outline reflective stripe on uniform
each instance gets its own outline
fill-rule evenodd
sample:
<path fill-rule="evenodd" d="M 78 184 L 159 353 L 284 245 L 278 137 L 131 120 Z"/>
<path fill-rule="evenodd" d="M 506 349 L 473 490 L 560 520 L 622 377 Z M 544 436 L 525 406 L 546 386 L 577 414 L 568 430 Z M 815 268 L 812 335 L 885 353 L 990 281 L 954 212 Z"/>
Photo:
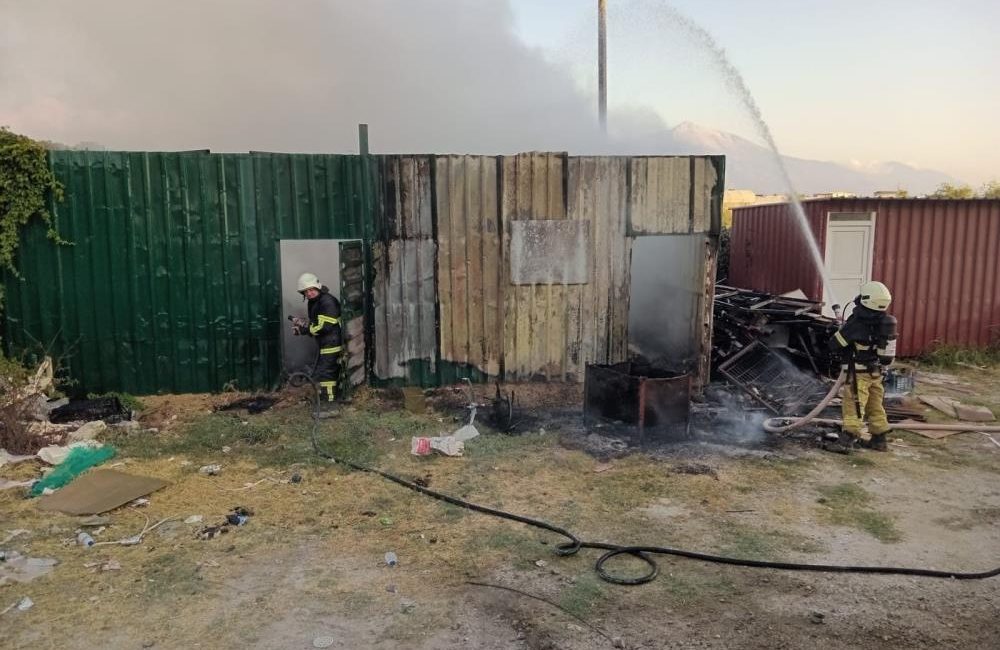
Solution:
<path fill-rule="evenodd" d="M 339 325 L 341 319 L 325 315 L 319 315 L 317 318 L 317 323 L 309 326 L 310 334 L 314 335 L 321 330 L 324 324 Z"/>
<path fill-rule="evenodd" d="M 320 386 L 326 389 L 328 401 L 333 401 L 336 385 L 336 381 L 326 381 L 322 382 L 318 382 Z"/>
<path fill-rule="evenodd" d="M 838 344 L 843 347 L 845 347 L 849 344 L 847 340 L 839 331 L 835 333 L 834 337 Z"/>
<path fill-rule="evenodd" d="M 334 346 L 336 347 L 320 348 L 320 354 L 334 354 L 342 351 L 343 347 L 341 346 Z"/>

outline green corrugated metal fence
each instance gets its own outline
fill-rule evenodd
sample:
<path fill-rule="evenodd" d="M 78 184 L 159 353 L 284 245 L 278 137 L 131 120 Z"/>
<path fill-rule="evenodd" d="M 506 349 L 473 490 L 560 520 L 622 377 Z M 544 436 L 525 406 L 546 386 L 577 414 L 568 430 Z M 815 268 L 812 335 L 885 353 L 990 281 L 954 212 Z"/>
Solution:
<path fill-rule="evenodd" d="M 279 154 L 152 153 L 52 151 L 51 167 L 66 189 L 66 200 L 52 207 L 59 231 L 73 245 L 57 246 L 48 241 L 38 223 L 26 229 L 20 257 L 21 279 L 7 278 L 4 343 L 9 354 L 21 355 L 47 349 L 62 360 L 78 391 L 122 390 L 139 394 L 217 390 L 231 382 L 242 388 L 269 386 L 280 374 L 279 238 L 372 238 L 374 169 L 362 156 Z"/>

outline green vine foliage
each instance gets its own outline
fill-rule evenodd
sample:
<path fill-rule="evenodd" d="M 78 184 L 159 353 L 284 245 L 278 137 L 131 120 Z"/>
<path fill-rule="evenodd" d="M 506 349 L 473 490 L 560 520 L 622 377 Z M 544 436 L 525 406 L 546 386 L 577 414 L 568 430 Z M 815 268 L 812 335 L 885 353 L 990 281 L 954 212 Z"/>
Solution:
<path fill-rule="evenodd" d="M 15 264 L 22 229 L 33 219 L 42 219 L 48 230 L 48 238 L 60 244 L 67 244 L 59 236 L 53 225 L 52 216 L 47 207 L 50 196 L 58 201 L 63 199 L 63 189 L 48 166 L 45 146 L 25 136 L 12 132 L 6 127 L 0 127 L 0 269 L 4 269 L 16 277 L 20 277 Z"/>

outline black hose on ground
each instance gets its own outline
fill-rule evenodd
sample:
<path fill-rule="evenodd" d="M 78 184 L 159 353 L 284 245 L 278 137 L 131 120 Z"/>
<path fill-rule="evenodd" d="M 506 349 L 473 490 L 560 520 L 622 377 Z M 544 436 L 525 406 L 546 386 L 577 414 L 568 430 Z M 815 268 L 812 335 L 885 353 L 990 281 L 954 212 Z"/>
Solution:
<path fill-rule="evenodd" d="M 660 570 L 652 555 L 668 555 L 714 563 L 745 567 L 814 572 L 900 575 L 967 580 L 984 579 L 1000 575 L 1000 567 L 980 572 L 957 572 L 920 568 L 811 564 L 743 559 L 659 546 L 630 546 L 582 540 L 569 530 L 544 521 L 477 504 L 430 489 L 390 473 L 335 456 L 321 448 L 316 437 L 319 420 L 319 387 L 308 373 L 293 373 L 289 378 L 290 382 L 310 383 L 314 390 L 314 419 L 310 435 L 314 451 L 319 456 L 359 471 L 374 474 L 399 485 L 437 500 L 476 512 L 520 523 L 557 534 L 569 540 L 554 547 L 557 555 L 570 556 L 585 548 L 607 551 L 595 562 L 595 571 L 605 581 L 621 585 L 639 585 L 655 580 Z M 635 578 L 618 576 L 608 572 L 603 566 L 610 560 L 620 555 L 629 555 L 643 561 L 648 567 L 648 573 Z"/>

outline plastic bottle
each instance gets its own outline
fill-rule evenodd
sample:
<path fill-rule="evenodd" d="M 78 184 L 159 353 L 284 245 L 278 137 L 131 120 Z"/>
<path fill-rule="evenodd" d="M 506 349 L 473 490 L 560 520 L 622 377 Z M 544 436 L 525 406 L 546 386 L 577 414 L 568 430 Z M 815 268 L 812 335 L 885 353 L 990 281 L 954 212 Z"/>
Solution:
<path fill-rule="evenodd" d="M 90 547 L 94 546 L 95 542 L 94 538 L 89 534 L 85 532 L 80 532 L 77 537 L 77 544 L 83 546 Z"/>
<path fill-rule="evenodd" d="M 391 551 L 385 553 L 385 563 L 390 567 L 395 567 L 398 563 L 398 559 L 395 553 Z"/>

